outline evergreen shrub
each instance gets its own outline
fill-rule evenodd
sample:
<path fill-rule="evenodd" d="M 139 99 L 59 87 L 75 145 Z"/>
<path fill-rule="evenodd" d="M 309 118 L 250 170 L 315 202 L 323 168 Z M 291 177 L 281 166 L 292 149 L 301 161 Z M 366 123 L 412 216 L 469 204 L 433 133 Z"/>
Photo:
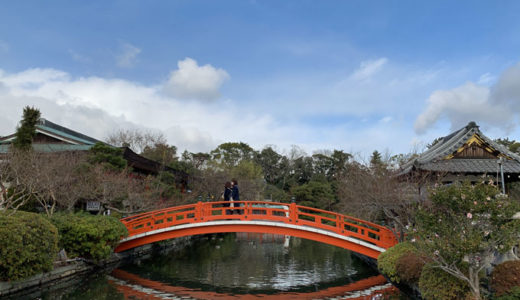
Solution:
<path fill-rule="evenodd" d="M 108 258 L 118 244 L 121 238 L 127 236 L 128 233 L 126 227 L 116 218 L 109 216 L 93 215 L 86 213 L 70 214 L 72 213 L 56 213 L 50 219 L 53 224 L 58 228 L 59 234 L 59 247 L 65 249 L 69 257 L 81 257 L 98 261 Z"/>
<path fill-rule="evenodd" d="M 520 261 L 507 261 L 495 267 L 491 275 L 491 287 L 495 292 L 495 296 L 499 297 L 506 294 L 510 293 L 513 287 L 520 286 Z"/>
<path fill-rule="evenodd" d="M 470 286 L 466 282 L 455 277 L 440 269 L 427 264 L 423 269 L 419 281 L 419 288 L 422 298 L 426 300 L 446 300 L 473 299 L 469 287 Z"/>
<path fill-rule="evenodd" d="M 378 269 L 392 281 L 398 283 L 401 281 L 400 275 L 396 269 L 397 265 L 397 261 L 403 256 L 415 252 L 415 248 L 412 243 L 408 242 L 404 242 L 395 245 L 379 255 L 378 260 Z"/>
<path fill-rule="evenodd" d="M 520 299 L 520 286 L 514 286 L 510 291 L 501 296 L 494 298 L 496 300 L 516 300 Z"/>
<path fill-rule="evenodd" d="M 408 252 L 403 255 L 397 259 L 396 264 L 396 272 L 401 280 L 407 283 L 412 284 L 417 284 L 420 278 L 422 270 L 428 259 L 413 252 Z"/>
<path fill-rule="evenodd" d="M 7 281 L 23 279 L 39 273 L 46 272 L 52 270 L 54 260 L 58 251 L 58 233 L 56 227 L 51 224 L 46 218 L 38 214 L 19 211 L 10 216 L 0 213 L 0 281 Z"/>

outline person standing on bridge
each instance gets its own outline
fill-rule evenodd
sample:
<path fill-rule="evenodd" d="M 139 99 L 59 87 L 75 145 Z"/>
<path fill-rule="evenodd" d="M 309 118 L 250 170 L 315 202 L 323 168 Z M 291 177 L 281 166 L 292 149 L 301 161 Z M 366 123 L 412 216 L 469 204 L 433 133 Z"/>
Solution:
<path fill-rule="evenodd" d="M 235 201 L 240 201 L 238 184 L 237 180 L 233 178 L 231 182 L 232 184 L 232 200 Z M 236 209 L 235 211 L 237 214 L 241 214 L 241 213 L 240 209 Z M 240 207 L 241 205 L 237 203 L 235 203 L 234 206 L 236 207 Z"/>
<path fill-rule="evenodd" d="M 232 185 L 230 181 L 226 181 L 225 184 L 223 196 L 223 200 L 226 201 L 231 202 L 232 192 Z M 228 209 L 227 211 L 226 209 L 226 215 L 231 215 L 233 214 L 233 210 L 232 209 Z M 224 207 L 229 207 L 231 206 L 230 203 L 226 203 L 225 205 L 224 203 Z"/>

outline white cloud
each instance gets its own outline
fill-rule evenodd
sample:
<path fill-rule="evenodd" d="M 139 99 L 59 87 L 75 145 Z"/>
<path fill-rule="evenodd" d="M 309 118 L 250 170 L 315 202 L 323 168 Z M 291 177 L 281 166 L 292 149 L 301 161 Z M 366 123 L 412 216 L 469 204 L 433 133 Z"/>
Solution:
<path fill-rule="evenodd" d="M 147 128 L 161 130 L 167 136 L 169 143 L 191 151 L 209 151 L 222 142 L 235 141 L 245 141 L 258 148 L 269 142 L 277 143 L 286 141 L 294 132 L 281 126 L 267 115 L 250 113 L 243 111 L 231 102 L 226 103 L 188 102 L 164 95 L 162 85 L 142 85 L 119 79 L 108 79 L 97 77 L 73 78 L 68 73 L 52 69 L 31 69 L 22 72 L 9 74 L 0 70 L 0 106 L 2 110 L 0 117 L 0 136 L 13 133 L 21 115 L 23 107 L 27 105 L 34 106 L 40 109 L 43 117 L 98 139 L 103 139 L 117 128 Z"/>
<path fill-rule="evenodd" d="M 190 58 L 186 58 L 183 60 L 178 62 L 178 69 L 172 72 L 165 86 L 165 92 L 169 95 L 178 98 L 185 99 L 213 100 L 220 97 L 219 89 L 224 82 L 229 79 L 229 75 L 224 69 L 217 69 L 210 65 L 199 66 L 195 60 Z"/>
<path fill-rule="evenodd" d="M 141 53 L 141 49 L 131 44 L 127 43 L 123 43 L 121 46 L 121 50 L 119 54 L 116 55 L 116 61 L 118 66 L 124 68 L 130 68 L 136 63 L 138 54 Z"/>
<path fill-rule="evenodd" d="M 360 66 L 351 76 L 352 79 L 360 81 L 366 80 L 368 79 L 380 71 L 383 67 L 388 61 L 388 59 L 386 58 L 380 58 L 376 60 L 361 61 Z"/>
<path fill-rule="evenodd" d="M 492 127 L 499 128 L 508 133 L 515 127 L 517 119 L 520 114 L 520 63 L 507 69 L 499 78 L 496 84 L 490 87 L 469 82 L 461 86 L 448 90 L 438 90 L 432 93 L 427 100 L 427 107 L 417 118 L 415 124 L 415 129 L 417 133 L 423 133 L 430 128 L 438 121 L 443 118 L 447 118 L 450 122 L 453 130 L 463 126 L 470 121 L 475 121 L 479 124 L 482 123 Z M 486 78 L 492 76 L 484 74 Z"/>

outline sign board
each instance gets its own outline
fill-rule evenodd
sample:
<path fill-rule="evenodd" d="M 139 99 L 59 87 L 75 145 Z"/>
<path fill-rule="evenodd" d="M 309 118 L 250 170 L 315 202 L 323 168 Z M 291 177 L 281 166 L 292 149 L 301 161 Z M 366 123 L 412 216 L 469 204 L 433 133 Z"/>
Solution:
<path fill-rule="evenodd" d="M 101 206 L 99 201 L 87 201 L 86 210 L 89 211 L 99 211 Z"/>

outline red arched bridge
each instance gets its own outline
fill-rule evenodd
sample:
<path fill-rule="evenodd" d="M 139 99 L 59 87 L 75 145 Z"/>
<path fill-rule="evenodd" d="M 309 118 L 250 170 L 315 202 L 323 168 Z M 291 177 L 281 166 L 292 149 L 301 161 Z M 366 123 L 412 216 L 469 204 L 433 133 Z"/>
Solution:
<path fill-rule="evenodd" d="M 120 220 L 128 228 L 129 236 L 121 240 L 114 252 L 119 252 L 143 245 L 163 240 L 185 236 L 214 233 L 237 232 L 269 233 L 299 237 L 337 246 L 377 259 L 380 253 L 397 243 L 395 236 L 388 228 L 349 216 L 318 209 L 292 204 L 257 201 L 233 201 L 234 207 L 225 207 L 231 202 L 200 202 L 193 204 L 161 209 L 124 218 Z"/>

